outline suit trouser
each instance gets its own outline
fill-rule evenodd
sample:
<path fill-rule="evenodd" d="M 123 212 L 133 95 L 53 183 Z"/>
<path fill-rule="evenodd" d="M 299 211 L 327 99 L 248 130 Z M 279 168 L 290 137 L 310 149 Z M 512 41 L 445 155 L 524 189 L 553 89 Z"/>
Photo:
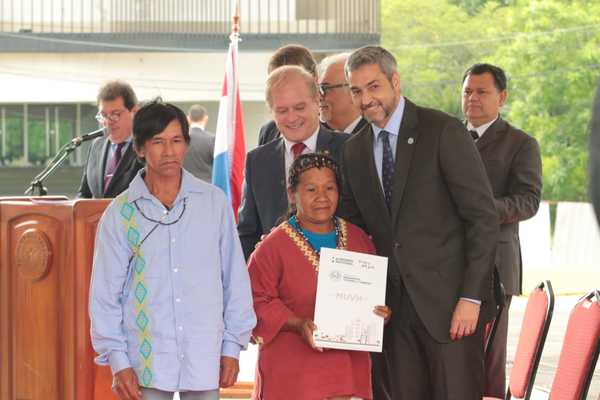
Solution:
<path fill-rule="evenodd" d="M 372 368 L 372 382 L 373 400 L 387 400 L 391 399 L 389 384 L 389 375 L 387 361 L 385 357 L 385 353 L 370 353 Z"/>
<path fill-rule="evenodd" d="M 483 347 L 482 324 L 478 322 L 478 328 L 474 334 L 454 342 L 440 343 L 433 339 L 424 326 L 405 290 L 397 305 L 392 305 L 393 313 L 388 328 L 389 332 L 384 338 L 384 345 L 389 369 L 392 400 L 482 400 L 484 370 L 483 365 Z"/>
<path fill-rule="evenodd" d="M 485 384 L 484 395 L 493 397 L 504 398 L 506 391 L 506 359 L 509 312 L 512 296 L 508 294 L 505 298 L 504 307 L 497 322 L 496 334 L 490 348 L 485 357 Z"/>

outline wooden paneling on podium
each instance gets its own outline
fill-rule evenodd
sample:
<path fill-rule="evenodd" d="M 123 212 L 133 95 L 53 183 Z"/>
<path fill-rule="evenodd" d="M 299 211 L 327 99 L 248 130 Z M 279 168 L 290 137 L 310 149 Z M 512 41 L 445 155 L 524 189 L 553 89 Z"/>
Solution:
<path fill-rule="evenodd" d="M 104 373 L 103 381 L 110 380 L 110 371 L 97 368 L 93 362 L 94 355 L 90 341 L 87 308 L 95 232 L 98 221 L 109 200 L 68 200 L 62 197 L 24 198 L 0 198 L 0 400 L 48 400 L 111 399 L 110 382 L 96 388 L 95 381 Z"/>
<path fill-rule="evenodd" d="M 98 367 L 93 361 L 95 354 L 91 346 L 88 310 L 88 298 L 95 234 L 98 222 L 109 200 L 72 200 L 59 196 L 47 197 L 0 197 L 0 400 L 112 400 L 117 398 L 111 391 L 111 373 L 109 367 Z M 243 382 L 220 392 L 223 398 L 249 398 L 253 387 L 252 383 Z"/>

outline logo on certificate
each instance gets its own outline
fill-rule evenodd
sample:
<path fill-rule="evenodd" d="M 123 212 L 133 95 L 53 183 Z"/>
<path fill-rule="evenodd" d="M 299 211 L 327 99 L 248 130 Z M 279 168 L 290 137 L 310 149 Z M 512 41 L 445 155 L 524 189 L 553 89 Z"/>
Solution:
<path fill-rule="evenodd" d="M 334 270 L 330 272 L 329 276 L 330 280 L 334 282 L 338 282 L 341 280 L 342 276 L 341 272 L 336 270 Z"/>

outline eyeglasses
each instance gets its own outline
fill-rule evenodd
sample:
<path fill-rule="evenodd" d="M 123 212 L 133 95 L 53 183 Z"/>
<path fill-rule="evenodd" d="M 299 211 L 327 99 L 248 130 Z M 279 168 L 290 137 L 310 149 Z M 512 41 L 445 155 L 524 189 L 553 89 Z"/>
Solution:
<path fill-rule="evenodd" d="M 347 83 L 339 83 L 341 84 L 329 85 L 319 85 L 319 92 L 321 96 L 325 96 L 327 93 L 329 91 L 333 89 L 345 87 L 347 87 L 350 85 Z"/>
<path fill-rule="evenodd" d="M 122 115 L 126 110 L 117 110 L 113 111 L 109 114 L 105 114 L 101 112 L 98 112 L 95 117 L 95 118 L 98 122 L 102 124 L 108 121 L 113 122 L 118 122 L 120 119 Z"/>

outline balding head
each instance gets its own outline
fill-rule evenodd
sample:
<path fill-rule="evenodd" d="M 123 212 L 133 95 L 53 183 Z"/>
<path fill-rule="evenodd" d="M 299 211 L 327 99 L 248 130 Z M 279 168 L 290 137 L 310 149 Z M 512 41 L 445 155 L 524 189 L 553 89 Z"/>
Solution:
<path fill-rule="evenodd" d="M 360 115 L 360 108 L 352 102 L 352 98 L 346 78 L 344 68 L 346 62 L 350 53 L 341 53 L 323 59 L 319 66 L 320 118 L 330 127 L 336 130 L 343 131 L 357 119 Z"/>

